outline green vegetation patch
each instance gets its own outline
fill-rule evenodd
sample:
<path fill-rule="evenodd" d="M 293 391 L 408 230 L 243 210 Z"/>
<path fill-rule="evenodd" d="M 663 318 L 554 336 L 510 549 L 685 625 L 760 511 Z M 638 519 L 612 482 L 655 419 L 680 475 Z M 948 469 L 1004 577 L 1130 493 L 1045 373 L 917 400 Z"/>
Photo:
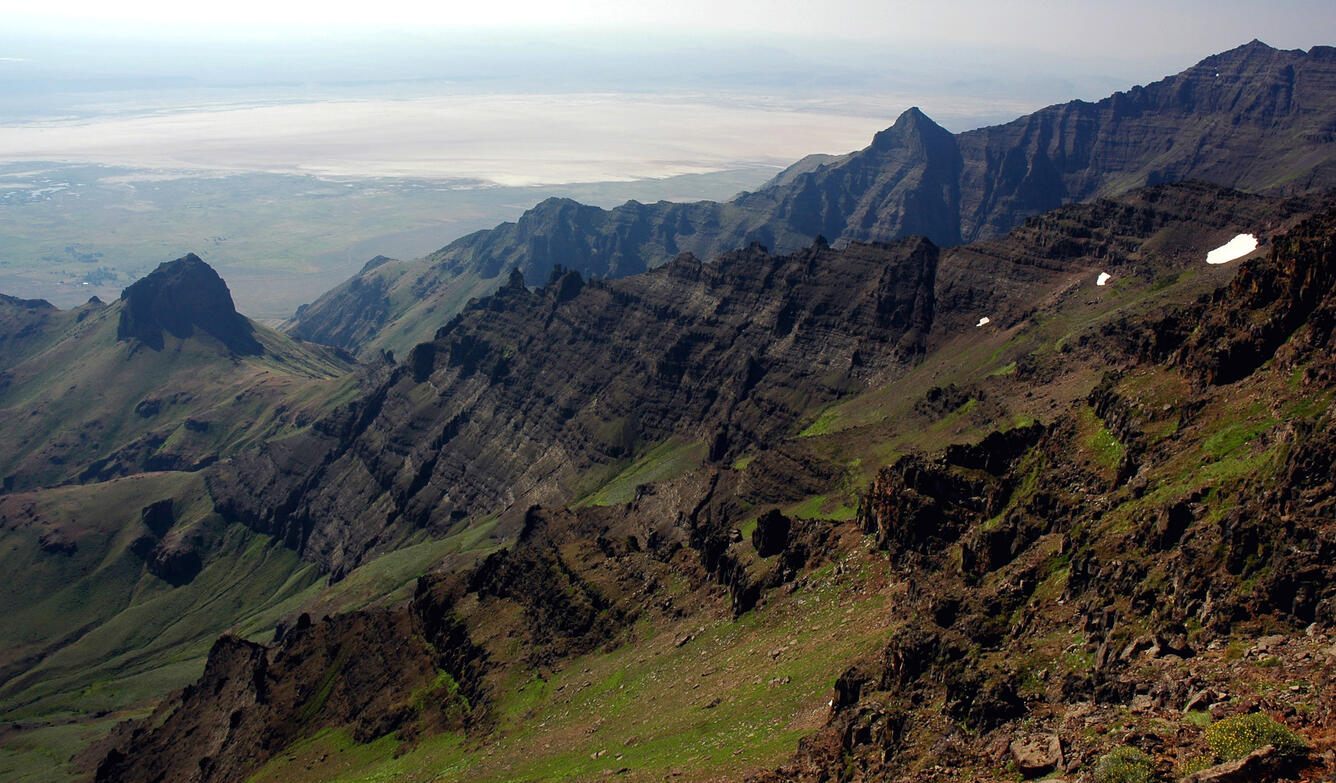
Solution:
<path fill-rule="evenodd" d="M 839 409 L 835 407 L 830 407 L 821 412 L 819 416 L 809 425 L 799 433 L 799 437 L 812 437 L 826 435 L 834 430 L 836 423 L 841 419 Z"/>
<path fill-rule="evenodd" d="M 707 455 L 707 448 L 704 442 L 684 442 L 673 437 L 650 450 L 592 494 L 577 502 L 576 506 L 603 506 L 616 505 L 628 502 L 634 498 L 636 490 L 640 485 L 664 482 L 681 476 L 699 467 Z"/>
<path fill-rule="evenodd" d="M 1101 757 L 1096 767 L 1093 776 L 1095 783 L 1147 783 L 1151 780 L 1153 770 L 1151 758 L 1142 750 L 1129 746 L 1122 746 Z"/>
<path fill-rule="evenodd" d="M 1258 438 L 1277 424 L 1276 419 L 1268 414 L 1260 402 L 1252 405 L 1237 418 L 1224 424 L 1205 440 L 1202 449 L 1208 455 L 1217 459 L 1232 455 Z"/>
<path fill-rule="evenodd" d="M 846 521 L 854 518 L 857 514 L 856 500 L 843 498 L 829 498 L 825 495 L 817 495 L 787 507 L 785 511 L 790 515 L 806 519 L 823 519 L 837 521 Z M 754 521 L 751 527 L 755 528 Z"/>
<path fill-rule="evenodd" d="M 1304 738 L 1286 725 L 1262 713 L 1253 713 L 1226 718 L 1213 724 L 1206 729 L 1205 736 L 1208 746 L 1220 761 L 1239 759 L 1266 745 L 1273 745 L 1282 756 L 1295 757 L 1306 751 L 1308 745 Z"/>
<path fill-rule="evenodd" d="M 1091 454 L 1096 464 L 1102 468 L 1115 471 L 1125 458 L 1126 447 L 1098 418 L 1091 408 L 1082 408 L 1081 417 L 1082 428 L 1087 432 L 1084 442 L 1085 447 Z"/>

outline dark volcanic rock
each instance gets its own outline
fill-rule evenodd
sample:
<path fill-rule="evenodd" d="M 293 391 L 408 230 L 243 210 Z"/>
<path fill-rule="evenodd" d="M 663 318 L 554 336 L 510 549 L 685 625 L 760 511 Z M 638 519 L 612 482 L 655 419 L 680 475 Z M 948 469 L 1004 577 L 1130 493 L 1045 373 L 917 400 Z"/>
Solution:
<path fill-rule="evenodd" d="M 330 726 L 349 726 L 354 740 L 363 743 L 395 731 L 405 739 L 424 729 L 438 731 L 464 728 L 485 711 L 487 697 L 480 678 L 485 668 L 485 653 L 473 646 L 449 609 L 456 593 L 423 580 L 409 606 L 395 611 L 365 611 L 330 617 L 316 623 L 300 622 L 269 648 L 228 635 L 215 642 L 201 678 L 125 734 L 125 743 L 109 752 L 95 770 L 98 783 L 142 781 L 239 781 L 294 741 Z"/>
<path fill-rule="evenodd" d="M 1124 398 L 1136 385 L 1107 380 L 1088 398 L 1041 429 L 993 434 L 974 446 L 949 448 L 942 459 L 906 458 L 881 471 L 861 503 L 860 519 L 878 538 L 908 586 L 902 613 L 916 619 L 889 641 L 882 660 L 859 664 L 838 680 L 829 724 L 768 780 L 829 780 L 833 768 L 850 780 L 909 779 L 911 770 L 977 763 L 986 745 L 998 770 L 1009 755 L 1016 771 L 1031 778 L 1091 762 L 1109 751 L 1069 753 L 1067 747 L 1097 734 L 1094 720 L 1051 719 L 1110 706 L 1109 715 L 1157 709 L 1177 720 L 1189 706 L 1244 712 L 1258 709 L 1226 648 L 1228 634 L 1238 641 L 1268 630 L 1251 652 L 1282 668 L 1313 659 L 1310 652 L 1279 662 L 1278 648 L 1305 640 L 1325 646 L 1336 615 L 1336 530 L 1332 525 L 1336 423 L 1324 403 L 1335 377 L 1331 349 L 1336 316 L 1336 212 L 1328 211 L 1276 237 L 1270 255 L 1246 262 L 1227 285 L 1161 322 L 1143 322 L 1126 328 L 1157 334 L 1159 352 L 1128 373 L 1142 379 L 1154 371 L 1198 381 L 1190 409 L 1261 398 L 1278 388 L 1323 401 L 1317 413 L 1274 424 L 1268 435 L 1282 442 L 1274 466 L 1248 470 L 1226 489 L 1211 481 L 1141 517 L 1141 529 L 1119 531 L 1108 522 L 1143 498 L 1132 486 L 1109 482 L 1083 453 L 1076 420 L 1095 415 L 1124 442 L 1145 441 L 1147 406 Z M 908 690 L 917 704 L 934 704 L 912 717 L 931 723 L 941 702 L 949 718 L 981 737 L 953 762 L 947 745 L 889 746 L 884 735 L 847 733 L 856 716 L 885 708 Z M 1154 480 L 1181 475 L 1180 461 L 1214 433 L 1230 431 L 1234 421 L 1196 421 L 1143 451 L 1141 468 Z M 1052 638 L 1080 633 L 1092 661 L 1073 665 L 1061 681 L 1031 680 L 1015 665 Z M 1279 780 L 1299 777 L 1277 765 L 1273 747 L 1190 775 L 1183 780 Z M 1329 714 L 1308 719 L 1286 703 L 1296 691 L 1286 691 L 1262 710 L 1318 739 L 1329 731 Z M 1154 728 L 1141 735 L 1120 729 L 1118 741 L 1161 754 L 1164 744 L 1186 745 L 1183 734 Z M 1202 514 L 1221 490 L 1238 494 L 1209 521 Z M 1065 584 L 1057 601 L 1042 582 L 1061 567 Z M 1192 678 L 1213 669 L 1217 691 Z M 937 737 L 955 729 L 938 724 L 928 730 Z M 1132 336 L 1125 342 L 1131 352 L 1145 344 Z M 1060 656 L 1050 656 L 1044 665 L 1061 667 Z M 931 779 L 954 780 L 958 770 Z"/>
<path fill-rule="evenodd" d="M 774 256 L 757 245 L 709 264 L 686 256 L 642 275 L 615 281 L 589 280 L 563 266 L 542 289 L 528 290 L 519 271 L 495 295 L 478 300 L 409 354 L 407 365 L 387 373 L 376 390 L 302 434 L 209 472 L 210 486 L 223 514 L 274 535 L 337 572 L 419 528 L 444 527 L 460 517 L 511 507 L 566 502 L 568 488 L 589 472 L 628 456 L 630 445 L 677 439 L 702 445 L 706 460 L 722 464 L 748 445 L 768 447 L 787 436 L 805 406 L 894 378 L 927 351 L 968 330 L 986 313 L 1003 329 L 1029 318 L 1036 301 L 1100 267 L 1153 279 L 1159 269 L 1146 260 L 1145 243 L 1158 236 L 1155 258 L 1175 252 L 1162 236 L 1210 237 L 1246 226 L 1265 235 L 1315 203 L 1311 197 L 1287 202 L 1196 183 L 1156 186 L 1115 199 L 1066 207 L 1030 221 L 1003 238 L 943 251 L 923 239 L 836 249 L 822 242 L 792 256 Z M 879 535 L 913 540 L 919 552 L 935 546 L 937 514 L 952 512 L 924 499 L 925 505 L 896 512 L 924 522 L 890 530 L 868 523 Z M 990 441 L 955 457 L 986 471 L 1001 471 L 1016 444 Z M 966 477 L 958 487 L 968 501 L 978 478 Z M 935 482 L 931 469 L 916 476 Z"/>
<path fill-rule="evenodd" d="M 169 499 L 164 499 L 143 507 L 141 511 L 141 522 L 152 531 L 154 535 L 160 538 L 165 535 L 176 522 L 173 507 L 173 501 Z"/>
<path fill-rule="evenodd" d="M 170 543 L 164 542 L 157 545 L 149 554 L 146 560 L 146 565 L 149 572 L 174 586 L 179 586 L 190 583 L 204 567 L 198 551 L 190 542 L 180 542 Z"/>
<path fill-rule="evenodd" d="M 469 589 L 481 598 L 489 597 L 511 599 L 524 607 L 529 635 L 527 642 L 528 660 L 533 663 L 546 662 L 559 657 L 587 652 L 621 633 L 627 625 L 626 619 L 597 588 L 578 577 L 555 549 L 521 547 L 490 554 L 470 576 Z"/>
<path fill-rule="evenodd" d="M 537 292 L 515 284 L 475 303 L 410 355 L 410 365 L 394 371 L 374 393 L 294 439 L 210 471 L 210 485 L 223 514 L 282 537 L 313 559 L 337 570 L 360 562 L 377 542 L 390 542 L 420 527 L 442 527 L 485 509 L 559 501 L 581 473 L 624 457 L 628 443 L 659 443 L 670 438 L 718 446 L 710 457 L 719 462 L 736 457 L 737 443 L 768 443 L 787 436 L 806 400 L 832 399 L 850 389 L 901 372 L 920 356 L 933 322 L 933 292 L 939 250 L 926 240 L 906 240 L 889 246 L 855 245 L 840 251 L 821 244 L 793 256 L 777 257 L 756 246 L 713 265 L 686 256 L 644 275 L 608 283 L 562 271 Z"/>
<path fill-rule="evenodd" d="M 1285 194 L 1336 187 L 1336 47 L 1315 47 L 1308 52 L 1276 50 L 1257 41 L 1204 60 L 1180 74 L 1094 102 L 1076 101 L 1048 107 L 1009 123 L 952 135 L 913 107 L 863 149 L 840 158 L 802 161 L 761 189 L 727 202 L 625 204 L 610 211 L 559 198 L 543 201 L 514 222 L 464 237 L 417 263 L 400 267 L 393 283 L 379 270 L 353 278 L 302 312 L 291 327 L 294 335 L 354 351 L 375 343 L 384 324 L 427 338 L 437 324 L 420 323 L 423 300 L 449 307 L 444 291 L 449 280 L 466 274 L 495 279 L 506 270 L 520 267 L 531 280 L 543 280 L 558 263 L 589 277 L 621 277 L 642 272 L 686 251 L 707 260 L 757 241 L 780 253 L 794 252 L 821 235 L 833 241 L 883 242 L 923 234 L 941 247 L 1000 236 L 1027 218 L 1069 203 L 1118 194 L 1147 185 L 1194 179 L 1249 191 Z M 412 288 L 412 294 L 393 306 L 387 288 Z"/>
<path fill-rule="evenodd" d="M 77 544 L 67 531 L 56 528 L 45 531 L 39 538 L 39 545 L 43 551 L 51 553 L 69 555 L 77 551 Z"/>
<path fill-rule="evenodd" d="M 211 473 L 208 487 L 226 514 L 267 528 L 334 570 L 345 570 L 382 542 L 510 503 L 528 509 L 513 547 L 491 554 L 469 574 L 424 577 L 407 607 L 299 620 L 269 649 L 230 639 L 216 647 L 202 680 L 147 720 L 99 767 L 98 780 L 239 780 L 295 741 L 328 727 L 346 726 L 356 741 L 441 727 L 486 730 L 487 682 L 516 681 L 491 666 L 546 664 L 628 638 L 639 614 L 674 608 L 653 585 L 669 573 L 707 591 L 709 578 L 727 589 L 735 615 L 767 600 L 766 593 L 825 560 L 833 585 L 848 555 L 873 557 L 852 526 L 828 520 L 763 517 L 751 544 L 774 559 L 759 563 L 731 525 L 773 501 L 714 518 L 727 485 L 794 445 L 795 410 L 783 401 L 801 390 L 815 403 L 895 376 L 944 330 L 959 335 L 967 308 L 984 297 L 1020 322 L 1035 292 L 1059 288 L 1092 257 L 1133 271 L 1152 237 L 1167 254 L 1165 235 L 1210 235 L 1240 220 L 1278 221 L 1285 203 L 1196 185 L 1153 187 L 1127 199 L 1062 209 L 995 241 L 945 254 L 924 240 L 773 257 L 757 248 L 715 266 L 684 257 L 648 275 L 610 283 L 558 275 L 533 292 L 518 277 L 497 295 L 477 301 L 367 395 L 295 437 Z M 881 470 L 859 505 L 859 523 L 884 548 L 886 581 L 860 582 L 882 591 L 873 610 L 891 619 L 880 654 L 866 654 L 835 681 L 825 727 L 800 740 L 794 761 L 759 780 L 1001 779 L 1089 769 L 1109 747 L 1127 743 L 1164 759 L 1201 739 L 1182 717 L 1183 704 L 1281 714 L 1324 737 L 1332 714 L 1328 693 L 1330 629 L 1336 618 L 1336 531 L 1332 523 L 1336 421 L 1325 407 L 1335 375 L 1334 212 L 1267 236 L 1277 250 L 1245 264 L 1233 282 L 1169 318 L 1111 326 L 1107 379 L 1041 425 L 1015 427 L 932 457 L 908 456 Z M 1256 394 L 1303 387 L 1315 411 L 1266 424 L 1247 449 L 1275 447 L 1264 466 L 1202 477 L 1198 460 L 1248 398 L 1202 371 L 1215 346 L 1252 341 L 1274 347 L 1271 361 L 1244 365 Z M 631 442 L 690 439 L 718 462 L 668 485 L 643 487 L 625 506 L 549 509 L 527 505 L 547 491 L 566 504 L 581 468 L 614 464 Z M 1089 434 L 1101 428 L 1139 448 L 1140 491 L 1098 459 Z M 662 541 L 655 495 L 679 492 L 696 506 L 670 521 L 700 560 Z M 1228 634 L 1241 627 L 1288 633 L 1231 658 Z M 1259 693 L 1271 654 L 1302 641 L 1308 649 L 1274 666 L 1288 689 Z M 407 701 L 442 673 L 459 684 L 433 699 Z M 1146 413 L 1183 414 L 1152 444 Z M 744 471 L 723 466 L 749 444 L 767 446 Z M 931 414 L 962 396 L 943 387 L 926 407 Z M 695 657 L 709 652 L 688 632 L 675 643 Z M 471 642 L 470 629 L 494 651 L 492 660 Z M 1312 711 L 1294 709 L 1295 693 L 1314 702 Z M 1234 697 L 1204 695 L 1232 682 Z"/>
<path fill-rule="evenodd" d="M 215 338 L 234 354 L 253 355 L 263 352 L 249 321 L 236 312 L 228 287 L 214 270 L 192 253 L 174 261 L 161 264 L 155 271 L 125 289 L 120 297 L 123 304 L 117 331 L 117 340 L 135 340 L 155 350 L 162 350 L 164 343 L 164 332 L 180 339 L 190 338 L 198 330 Z"/>
<path fill-rule="evenodd" d="M 1332 240 L 1336 222 L 1329 214 L 1303 223 L 1272 248 L 1271 258 L 1244 265 L 1227 289 L 1216 294 L 1219 301 L 1238 303 L 1243 307 L 1213 308 L 1204 322 L 1198 323 L 1182 348 L 1181 361 L 1197 369 L 1206 382 L 1217 384 L 1229 383 L 1247 376 L 1275 355 L 1300 327 L 1307 327 L 1304 345 L 1310 349 L 1330 349 L 1336 322 L 1336 241 Z"/>
<path fill-rule="evenodd" d="M 775 508 L 758 518 L 756 528 L 753 532 L 751 543 L 760 557 L 767 557 L 780 553 L 788 545 L 791 521 Z"/>

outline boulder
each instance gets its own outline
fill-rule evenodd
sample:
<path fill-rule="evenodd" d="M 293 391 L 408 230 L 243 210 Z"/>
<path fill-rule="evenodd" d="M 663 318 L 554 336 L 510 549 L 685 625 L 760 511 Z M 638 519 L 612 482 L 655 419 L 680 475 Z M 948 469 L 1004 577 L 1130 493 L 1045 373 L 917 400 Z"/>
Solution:
<path fill-rule="evenodd" d="M 1060 738 L 1056 735 L 1046 735 L 1023 740 L 1017 739 L 1012 741 L 1009 747 L 1010 754 L 1019 772 L 1027 778 L 1034 778 L 1054 771 L 1063 765 L 1063 752 Z"/>
<path fill-rule="evenodd" d="M 788 544 L 791 523 L 789 519 L 777 510 L 773 509 L 759 518 L 752 536 L 752 543 L 760 557 L 768 557 L 780 553 Z"/>

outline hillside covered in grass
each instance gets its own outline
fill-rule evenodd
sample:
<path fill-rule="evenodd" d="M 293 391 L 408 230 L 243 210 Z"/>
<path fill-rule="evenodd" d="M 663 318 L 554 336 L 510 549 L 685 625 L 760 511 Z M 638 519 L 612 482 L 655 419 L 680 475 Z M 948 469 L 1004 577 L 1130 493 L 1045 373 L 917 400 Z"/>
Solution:
<path fill-rule="evenodd" d="M 1193 185 L 1160 187 L 1047 215 L 999 240 L 933 256 L 933 320 L 923 325 L 920 358 L 825 402 L 814 397 L 783 431 L 690 449 L 631 445 L 625 468 L 568 488 L 563 500 L 527 506 L 503 544 L 425 574 L 405 603 L 342 613 L 303 612 L 270 641 L 226 637 L 213 646 L 203 680 L 142 723 L 120 727 L 97 773 L 100 780 L 146 780 L 208 769 L 208 780 L 585 779 L 611 774 L 633 779 L 990 779 L 1088 773 L 1121 758 L 1159 779 L 1236 761 L 1219 741 L 1233 717 L 1258 714 L 1297 737 L 1291 752 L 1256 757 L 1265 778 L 1284 779 L 1321 760 L 1331 706 L 1313 683 L 1330 674 L 1329 497 L 1332 271 L 1336 219 L 1322 199 L 1282 202 Z M 535 308 L 550 325 L 553 312 L 618 288 L 565 288 L 558 278 L 542 291 L 503 293 L 443 332 L 433 362 L 384 386 L 380 418 L 420 387 L 441 388 L 455 344 L 474 346 L 469 374 L 506 387 L 491 361 L 521 367 L 522 351 L 484 351 L 478 330 L 508 330 Z M 758 255 L 714 274 L 843 263 L 872 251 L 816 249 L 783 260 Z M 1246 230 L 1261 241 L 1253 259 L 1207 266 L 1206 253 Z M 984 267 L 992 297 L 1022 290 L 1029 307 L 969 292 Z M 689 380 L 708 340 L 677 371 Z M 900 356 L 902 342 L 881 341 L 883 356 Z M 727 409 L 746 422 L 746 395 Z M 629 496 L 619 487 L 644 476 Z"/>
<path fill-rule="evenodd" d="M 1316 780 L 1336 775 L 1331 679 L 1336 662 L 1333 396 L 1336 392 L 1336 197 L 1328 192 L 1331 49 L 1281 53 L 1255 42 L 1143 89 L 1048 109 L 1008 125 L 952 137 L 913 110 L 860 154 L 810 161 L 736 204 L 773 200 L 787 227 L 774 246 L 691 224 L 689 204 L 672 226 L 712 249 L 651 261 L 644 248 L 670 249 L 642 204 L 607 213 L 555 202 L 556 224 L 534 218 L 443 250 L 425 274 L 382 263 L 318 303 L 328 342 L 362 348 L 362 359 L 258 326 L 236 313 L 225 282 L 193 254 L 162 265 L 113 301 L 60 311 L 44 302 L 0 297 L 0 566 L 15 576 L 0 588 L 0 779 L 30 782 L 660 780 L 840 781 L 909 780 Z M 618 267 L 588 267 L 580 253 L 593 249 Z"/>

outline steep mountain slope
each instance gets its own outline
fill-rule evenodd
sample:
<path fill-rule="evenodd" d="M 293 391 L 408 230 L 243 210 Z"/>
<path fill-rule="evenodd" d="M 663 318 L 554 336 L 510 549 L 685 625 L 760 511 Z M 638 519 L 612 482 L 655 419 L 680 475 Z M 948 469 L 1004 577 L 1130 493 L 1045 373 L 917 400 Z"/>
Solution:
<path fill-rule="evenodd" d="M 442 532 L 461 520 L 503 512 L 512 521 L 533 503 L 567 502 L 645 460 L 640 470 L 727 463 L 749 450 L 767 449 L 792 434 L 806 412 L 854 391 L 886 385 L 917 363 L 925 352 L 979 331 L 975 322 L 989 317 L 991 332 L 1028 319 L 1037 301 L 1105 271 L 1146 285 L 1180 265 L 1194 269 L 1203 244 L 1246 228 L 1264 237 L 1315 206 L 1312 200 L 1289 204 L 1203 185 L 1180 185 L 1061 210 L 1018 229 L 1005 239 L 944 251 L 924 239 L 833 249 L 821 243 L 793 256 L 773 256 L 756 246 L 708 265 L 687 256 L 631 279 L 585 283 L 576 272 L 556 269 L 544 289 L 528 291 L 517 272 L 499 293 L 474 303 L 411 354 L 372 394 L 298 435 L 224 462 L 209 472 L 210 488 L 225 516 L 282 539 L 337 575 L 420 528 Z"/>
<path fill-rule="evenodd" d="M 1147 322 L 1120 321 L 1098 330 L 1122 362 L 1085 400 L 1030 438 L 992 436 L 973 449 L 950 449 L 935 462 L 908 457 L 878 475 L 859 518 L 912 587 L 891 610 L 907 620 L 881 652 L 852 666 L 838 681 L 828 729 L 806 742 L 795 763 L 764 780 L 826 780 L 835 764 L 853 781 L 910 773 L 922 779 L 949 779 L 942 766 L 961 766 L 970 777 L 999 777 L 1007 760 L 1027 776 L 1095 769 L 1113 746 L 1131 745 L 1144 761 L 1143 779 L 1179 776 L 1273 742 L 1241 769 L 1226 764 L 1200 780 L 1314 780 L 1331 774 L 1331 693 L 1322 687 L 1336 669 L 1330 644 L 1336 610 L 1331 554 L 1336 538 L 1332 520 L 1332 342 L 1336 316 L 1336 212 L 1298 226 L 1210 298 Z M 1264 715 L 1236 740 L 1242 752 L 1193 726 L 1251 713 Z M 1276 728 L 1275 718 L 1305 731 L 1307 738 Z M 916 705 L 943 704 L 940 714 Z"/>
<path fill-rule="evenodd" d="M 217 517 L 198 474 L 165 471 L 98 483 L 14 493 L 0 497 L 0 568 L 24 578 L 7 581 L 0 591 L 0 708 L 11 723 L 32 728 L 107 714 L 180 686 L 197 675 L 193 662 L 200 660 L 218 634 L 233 626 L 262 634 L 297 604 L 288 604 L 321 578 L 317 570 L 247 529 Z"/>
<path fill-rule="evenodd" d="M 466 312 L 409 363 L 419 382 L 382 388 L 373 421 L 467 371 L 499 382 L 517 368 L 523 349 L 477 352 L 485 335 L 508 335 L 532 314 L 562 341 L 573 339 L 560 308 L 653 291 L 657 280 L 718 278 L 687 301 L 708 305 L 692 318 L 661 303 L 654 309 L 683 336 L 726 321 L 727 307 L 703 295 L 727 279 L 803 278 L 802 268 L 858 270 L 877 257 L 902 274 L 915 256 L 933 290 L 933 323 L 919 339 L 890 341 L 840 374 L 880 380 L 823 412 L 796 438 L 725 416 L 745 440 L 729 438 L 699 466 L 614 498 L 523 510 L 514 544 L 469 569 L 424 577 L 408 605 L 326 619 L 299 618 L 271 647 L 226 638 L 215 645 L 203 680 L 141 723 L 123 726 L 98 771 L 98 780 L 293 780 L 447 777 L 454 780 L 736 778 L 750 772 L 764 780 L 988 780 L 1089 775 L 1116 749 L 1148 779 L 1182 774 L 1249 752 L 1226 718 L 1261 711 L 1277 747 L 1250 760 L 1238 779 L 1321 779 L 1332 774 L 1332 695 L 1320 687 L 1336 668 L 1331 509 L 1336 312 L 1336 209 L 1299 223 L 1317 200 L 1283 202 L 1195 185 L 1155 187 L 1118 199 L 1057 210 L 1000 240 L 946 254 L 921 241 L 835 251 L 820 246 L 784 259 L 753 254 L 712 269 L 684 259 L 636 281 L 581 286 L 566 272 L 537 294 L 514 287 Z M 949 291 L 962 302 L 971 280 L 999 282 L 998 323 L 935 326 Z M 836 491 L 844 477 L 876 459 L 883 465 L 854 510 L 792 501 Z M 850 354 L 843 334 L 815 353 L 819 304 L 769 345 L 773 352 L 810 321 L 814 378 Z M 1206 251 L 1249 229 L 1264 243 L 1251 260 L 1207 267 Z M 699 344 L 669 367 L 685 394 L 710 351 Z M 869 285 L 847 307 L 919 300 Z M 911 369 L 898 361 L 906 347 L 926 351 Z M 607 362 L 587 344 L 575 353 L 594 366 Z M 379 661 L 403 673 L 390 693 Z M 800 736 L 796 755 L 773 772 L 776 761 Z"/>
<path fill-rule="evenodd" d="M 832 241 L 888 241 L 918 233 L 943 247 L 1001 235 L 1026 218 L 1067 203 L 1114 195 L 1148 184 L 1195 179 L 1256 192 L 1293 193 L 1336 186 L 1336 48 L 1315 46 L 1311 51 L 1277 51 L 1257 41 L 1206 59 L 1180 74 L 1094 102 L 1078 101 L 1049 107 L 1009 123 L 951 135 L 916 109 L 908 110 L 865 149 L 839 158 L 804 160 L 759 191 L 725 202 L 627 204 L 609 211 L 563 199 L 545 200 L 515 222 L 464 237 L 421 261 L 376 265 L 302 309 L 288 326 L 291 334 L 355 351 L 386 349 L 402 352 L 431 335 L 470 296 L 499 286 L 502 274 L 517 267 L 530 279 L 544 279 L 556 263 L 590 277 L 619 277 L 640 272 L 685 252 L 707 260 L 757 241 L 779 253 L 793 252 L 822 235 Z"/>
<path fill-rule="evenodd" d="M 1117 743 L 1149 753 L 1160 778 L 1196 765 L 1208 749 L 1197 724 L 1260 708 L 1300 729 L 1320 753 L 1330 748 L 1332 697 L 1305 685 L 1331 676 L 1331 465 L 1332 197 L 1252 195 L 1201 182 L 1162 184 L 1030 217 L 1005 236 L 947 248 L 922 237 L 861 243 L 849 232 L 925 231 L 951 243 L 1045 204 L 1192 172 L 1232 176 L 1277 193 L 1309 190 L 1330 173 L 1329 49 L 1282 53 L 1255 43 L 1153 86 L 953 138 L 914 110 L 858 154 L 802 162 L 762 191 L 723 205 L 631 205 L 611 212 L 551 201 L 543 219 L 467 238 L 430 271 L 377 259 L 358 277 L 364 299 L 335 293 L 316 308 L 343 339 L 397 348 L 403 365 L 382 358 L 351 372 L 341 356 L 256 327 L 235 314 L 223 283 L 193 257 L 166 265 L 114 303 L 61 312 L 37 302 L 0 300 L 0 388 L 12 480 L 0 498 L 0 567 L 30 576 L 0 590 L 0 778 L 20 780 L 592 779 L 987 778 L 1087 773 Z M 797 249 L 774 255 L 756 243 L 707 264 L 678 250 L 730 235 Z M 1243 232 L 1261 240 L 1251 262 L 1205 265 L 1204 254 Z M 1272 778 L 1322 757 L 1261 759 Z M 518 270 L 490 297 L 509 267 L 548 270 L 535 291 Z M 620 276 L 587 280 L 593 258 Z"/>
<path fill-rule="evenodd" d="M 32 765 L 78 737 L 107 730 L 116 715 L 195 678 L 213 639 L 231 626 L 266 635 L 279 617 L 301 603 L 323 575 L 254 531 L 220 518 L 197 470 L 224 455 L 301 427 L 359 390 L 359 378 L 349 357 L 321 346 L 309 346 L 252 323 L 236 312 L 226 286 L 213 270 L 192 255 L 162 265 L 108 306 L 97 300 L 65 312 L 44 303 L 0 297 L 0 508 L 0 568 L 14 576 L 0 590 L 0 710 L 17 744 L 0 737 L 0 779 L 63 779 L 58 767 Z"/>
<path fill-rule="evenodd" d="M 732 458 L 744 444 L 767 443 L 788 433 L 809 404 L 832 400 L 851 386 L 889 377 L 923 352 L 922 339 L 932 324 L 934 271 L 939 250 L 924 239 L 887 246 L 855 246 L 839 252 L 820 245 L 790 257 L 774 257 L 756 247 L 713 265 L 686 256 L 644 275 L 608 283 L 585 283 L 577 273 L 557 269 L 544 289 L 529 291 L 517 273 L 501 291 L 470 306 L 431 342 L 419 345 L 371 396 L 298 436 L 222 463 L 210 472 L 210 487 L 226 515 L 284 539 L 337 574 L 419 528 L 443 531 L 462 519 L 571 497 L 578 487 L 627 467 L 636 451 L 676 439 L 673 458 L 688 464 Z"/>
<path fill-rule="evenodd" d="M 416 541 L 330 586 L 328 576 L 279 542 L 218 516 L 199 472 L 155 472 L 102 482 L 11 493 L 0 497 L 0 569 L 23 576 L 0 587 L 0 779 L 19 782 L 88 780 L 107 749 L 99 744 L 119 722 L 149 714 L 159 699 L 199 678 L 213 643 L 224 632 L 265 643 L 302 611 L 329 613 L 402 602 L 426 567 L 463 568 L 496 547 L 485 528 L 432 541 Z"/>
<path fill-rule="evenodd" d="M 207 265 L 192 255 L 165 264 L 126 290 L 120 300 L 108 306 L 95 301 L 70 311 L 7 298 L 0 305 L 5 328 L 0 357 L 0 414 L 7 423 L 0 437 L 0 471 L 6 491 L 77 481 L 99 480 L 150 470 L 197 468 L 216 460 L 219 455 L 303 424 L 322 410 L 329 397 L 352 390 L 337 380 L 349 374 L 353 365 L 347 356 L 320 346 L 303 345 L 237 315 L 225 284 Z"/>

